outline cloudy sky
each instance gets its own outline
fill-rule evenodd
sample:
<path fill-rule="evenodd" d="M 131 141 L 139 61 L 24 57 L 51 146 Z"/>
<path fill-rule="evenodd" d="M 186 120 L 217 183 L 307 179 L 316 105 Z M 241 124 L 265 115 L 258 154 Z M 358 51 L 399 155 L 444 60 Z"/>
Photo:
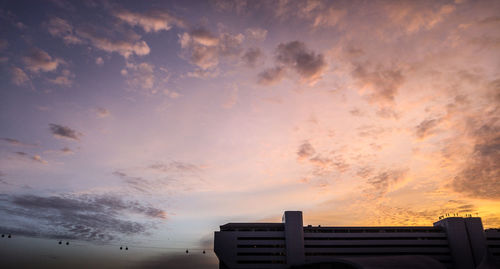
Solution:
<path fill-rule="evenodd" d="M 52 1 L 0 1 L 0 231 L 16 235 L 8 241 L 1 237 L 0 249 L 19 261 L 21 253 L 32 252 L 26 262 L 66 266 L 73 261 L 104 262 L 108 265 L 140 267 L 181 264 L 194 268 L 196 263 L 217 264 L 211 249 L 213 233 L 223 223 L 238 221 L 279 221 L 283 210 L 303 210 L 306 224 L 339 225 L 430 225 L 445 213 L 478 214 L 486 227 L 500 227 L 500 1 L 225 1 Z M 122 245 L 134 246 L 126 253 L 117 249 Z M 60 240 L 71 241 L 70 246 L 56 244 Z"/>

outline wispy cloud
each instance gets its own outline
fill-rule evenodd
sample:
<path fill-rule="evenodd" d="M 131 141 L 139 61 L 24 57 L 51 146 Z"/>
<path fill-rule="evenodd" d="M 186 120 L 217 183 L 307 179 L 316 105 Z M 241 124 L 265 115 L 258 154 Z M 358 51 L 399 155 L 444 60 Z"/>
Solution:
<path fill-rule="evenodd" d="M 374 198 L 379 198 L 385 195 L 389 191 L 397 184 L 403 181 L 409 169 L 399 169 L 391 169 L 383 170 L 379 172 L 375 175 L 367 179 L 367 183 L 371 186 L 364 191 L 369 197 Z"/>
<path fill-rule="evenodd" d="M 205 185 L 202 176 L 205 168 L 202 166 L 186 162 L 178 161 L 163 162 L 159 161 L 148 166 L 131 169 L 121 169 L 113 171 L 113 175 L 121 179 L 130 188 L 141 193 L 153 194 L 154 193 L 177 193 L 180 191 L 186 191 L 201 187 Z"/>
<path fill-rule="evenodd" d="M 447 16 L 455 11 L 456 7 L 455 5 L 446 3 L 433 5 L 428 5 L 423 2 L 401 1 L 399 2 L 389 2 L 385 3 L 385 10 L 391 22 L 395 25 L 402 25 L 407 33 L 411 34 L 423 29 L 428 30 L 432 28 L 442 21 Z"/>
<path fill-rule="evenodd" d="M 242 43 L 245 37 L 241 34 L 220 33 L 219 35 L 216 35 L 204 28 L 196 28 L 188 32 L 186 32 L 179 36 L 179 40 L 181 47 L 188 56 L 190 62 L 195 65 L 204 70 L 216 67 L 219 63 L 221 57 L 236 57 L 240 55 L 242 51 Z"/>
<path fill-rule="evenodd" d="M 28 159 L 35 162 L 42 164 L 48 164 L 48 162 L 41 157 L 41 156 L 37 154 L 31 155 L 25 152 L 17 151 L 19 152 L 15 152 L 17 155 L 23 158 Z"/>
<path fill-rule="evenodd" d="M 398 93 L 399 88 L 404 82 L 405 78 L 402 72 L 399 68 L 385 68 L 381 66 L 378 66 L 371 68 L 369 64 L 357 64 L 352 72 L 352 77 L 359 82 L 360 93 L 367 97 L 370 102 L 376 103 L 382 106 L 386 106 L 394 104 L 395 98 Z"/>
<path fill-rule="evenodd" d="M 266 29 L 260 28 L 247 28 L 245 31 L 247 39 L 251 41 L 255 41 L 260 42 L 265 40 L 267 36 L 268 32 Z"/>
<path fill-rule="evenodd" d="M 37 144 L 33 144 L 27 143 L 22 142 L 16 139 L 10 138 L 0 138 L 0 140 L 1 140 L 10 144 L 10 145 L 19 146 L 26 146 L 28 147 L 37 146 Z"/>
<path fill-rule="evenodd" d="M 442 120 L 439 118 L 435 119 L 427 119 L 423 121 L 418 125 L 417 125 L 415 129 L 416 135 L 419 139 L 422 139 L 427 137 L 435 133 L 436 132 L 436 128 Z"/>
<path fill-rule="evenodd" d="M 105 118 L 110 116 L 111 114 L 111 112 L 109 110 L 102 107 L 97 107 L 99 108 L 95 108 L 95 111 L 98 117 L 101 118 Z"/>
<path fill-rule="evenodd" d="M 25 64 L 27 69 L 31 71 L 36 73 L 40 72 L 44 72 L 55 71 L 57 68 L 63 61 L 59 59 L 51 57 L 47 52 L 42 50 L 38 48 L 33 48 L 27 56 L 23 57 L 23 60 Z"/>
<path fill-rule="evenodd" d="M 161 162 L 155 163 L 148 167 L 151 168 L 151 169 L 165 173 L 169 172 L 186 173 L 198 173 L 202 171 L 202 169 L 200 166 L 190 163 L 183 162 L 177 161 L 173 161 L 171 162 L 166 162 L 168 163 Z"/>
<path fill-rule="evenodd" d="M 154 87 L 156 82 L 155 71 L 155 65 L 145 62 L 137 64 L 133 63 L 126 63 L 126 69 L 122 69 L 122 75 L 127 76 L 127 84 L 133 88 L 138 89 L 142 89 L 151 91 Z"/>
<path fill-rule="evenodd" d="M 68 44 L 79 44 L 83 42 L 79 37 L 75 34 L 73 26 L 67 21 L 63 19 L 57 17 L 53 17 L 48 21 L 47 25 L 47 29 L 49 33 L 53 36 L 62 38 L 65 43 Z"/>
<path fill-rule="evenodd" d="M 17 67 L 12 67 L 11 70 L 11 80 L 15 85 L 20 86 L 28 84 L 30 81 L 30 79 L 26 73 L 21 69 Z"/>
<path fill-rule="evenodd" d="M 153 10 L 146 13 L 139 13 L 121 9 L 113 12 L 113 15 L 123 21 L 133 26 L 140 26 L 146 32 L 156 32 L 164 30 L 166 31 L 170 30 L 174 26 L 180 27 L 182 28 L 186 28 L 188 24 L 185 20 L 180 18 L 172 13 L 166 10 Z"/>
<path fill-rule="evenodd" d="M 112 35 L 100 33 L 106 29 L 95 26 L 88 26 L 75 29 L 72 24 L 65 20 L 57 17 L 52 17 L 47 24 L 47 29 L 51 35 L 61 38 L 67 44 L 90 44 L 96 48 L 111 53 L 115 52 L 128 59 L 132 55 L 144 56 L 150 54 L 150 49 L 146 41 L 140 40 L 140 36 L 132 32 L 118 31 L 118 28 Z"/>
<path fill-rule="evenodd" d="M 67 69 L 65 69 L 61 71 L 61 72 L 58 76 L 52 79 L 48 79 L 49 82 L 53 84 L 61 86 L 65 86 L 69 87 L 72 86 L 75 75 L 70 71 Z"/>
<path fill-rule="evenodd" d="M 308 176 L 306 181 L 310 181 L 311 179 L 318 178 L 320 179 L 320 185 L 325 185 L 324 177 L 332 175 L 334 173 L 344 173 L 351 167 L 346 161 L 344 157 L 340 154 L 336 154 L 332 151 L 326 154 L 318 152 L 316 150 L 309 141 L 305 140 L 299 146 L 297 152 L 297 160 L 303 163 L 307 164 L 312 167 L 312 170 Z"/>
<path fill-rule="evenodd" d="M 112 39 L 98 34 L 91 29 L 77 29 L 76 31 L 77 35 L 89 41 L 92 45 L 98 49 L 111 53 L 115 52 L 121 55 L 126 58 L 128 58 L 133 55 L 142 56 L 150 54 L 150 48 L 147 43 L 143 40 L 136 40 L 128 38 L 124 39 Z"/>

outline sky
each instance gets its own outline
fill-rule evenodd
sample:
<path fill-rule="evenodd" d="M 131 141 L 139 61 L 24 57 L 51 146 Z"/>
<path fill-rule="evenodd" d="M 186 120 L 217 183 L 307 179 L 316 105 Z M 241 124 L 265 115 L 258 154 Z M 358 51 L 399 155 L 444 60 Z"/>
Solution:
<path fill-rule="evenodd" d="M 500 227 L 500 1 L 315 1 L 233 1 L 223 0 L 201 1 L 0 1 L 0 232 L 13 234 L 13 238 L 0 238 L 0 249 L 11 258 L 6 262 L 66 267 L 151 268 L 162 265 L 171 268 L 218 268 L 213 250 L 213 232 L 227 222 L 279 222 L 284 210 L 303 210 L 305 224 L 339 226 L 430 225 L 446 214 L 481 216 L 485 228 Z M 130 246 L 130 251 L 119 250 L 119 246 Z"/>

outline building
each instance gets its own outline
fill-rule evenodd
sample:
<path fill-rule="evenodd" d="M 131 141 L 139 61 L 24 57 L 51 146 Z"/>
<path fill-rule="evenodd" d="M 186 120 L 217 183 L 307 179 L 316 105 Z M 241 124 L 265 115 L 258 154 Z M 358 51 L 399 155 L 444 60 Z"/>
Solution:
<path fill-rule="evenodd" d="M 339 227 L 303 226 L 302 211 L 285 211 L 281 223 L 230 223 L 220 226 L 220 231 L 215 232 L 214 250 L 219 260 L 219 269 L 248 268 L 382 268 L 447 268 L 460 269 L 499 268 L 498 263 L 500 256 L 500 229 L 483 229 L 481 219 L 477 217 L 450 217 L 442 219 L 430 226 L 386 227 Z"/>

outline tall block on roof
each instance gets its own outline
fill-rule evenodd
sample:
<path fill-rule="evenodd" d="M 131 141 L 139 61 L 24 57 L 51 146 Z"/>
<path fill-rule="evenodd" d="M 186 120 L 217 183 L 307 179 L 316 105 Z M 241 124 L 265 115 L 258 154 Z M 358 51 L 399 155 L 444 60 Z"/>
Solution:
<path fill-rule="evenodd" d="M 285 234 L 286 254 L 287 266 L 295 266 L 299 265 L 304 264 L 305 260 L 304 245 L 304 241 L 303 220 L 301 211 L 285 211 L 283 215 L 282 220 L 285 226 Z"/>
<path fill-rule="evenodd" d="M 453 269 L 468 269 L 475 268 L 474 264 L 474 260 L 470 243 L 466 225 L 464 219 L 459 217 L 450 217 L 441 220 L 433 224 L 435 226 L 443 227 L 446 232 L 453 261 Z"/>

